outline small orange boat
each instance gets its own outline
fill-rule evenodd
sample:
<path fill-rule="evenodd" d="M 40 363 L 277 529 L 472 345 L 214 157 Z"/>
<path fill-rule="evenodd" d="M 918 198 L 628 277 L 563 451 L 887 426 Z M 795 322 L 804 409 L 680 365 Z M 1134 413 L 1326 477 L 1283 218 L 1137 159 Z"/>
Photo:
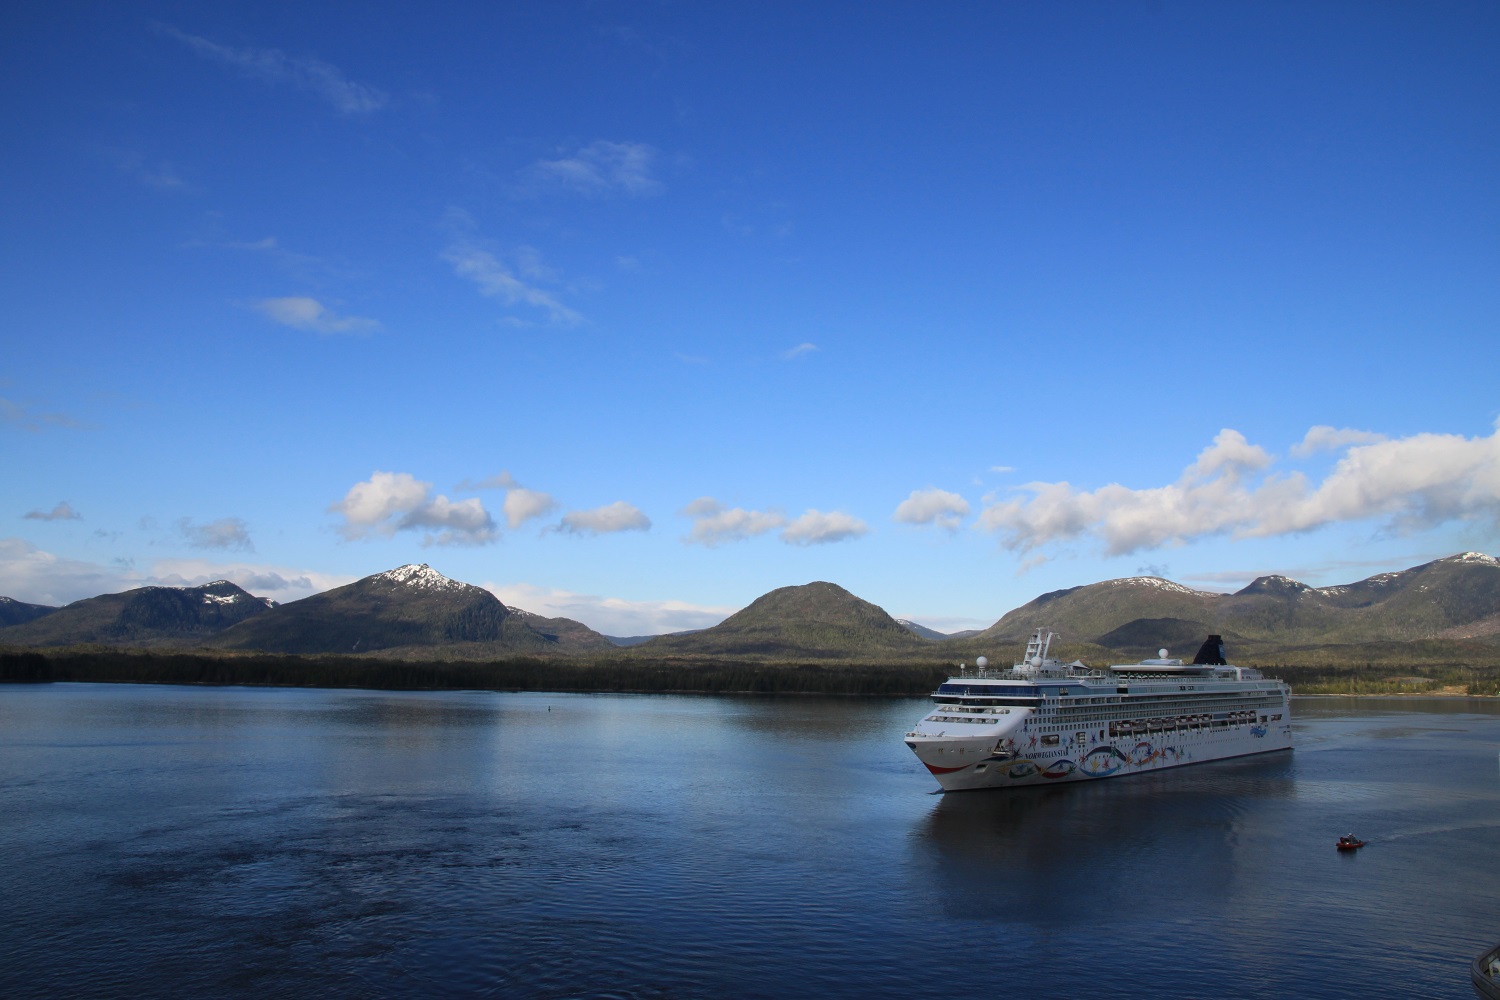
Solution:
<path fill-rule="evenodd" d="M 1339 838 L 1336 844 L 1337 849 L 1341 851 L 1353 851 L 1365 846 L 1366 842 L 1358 839 L 1352 833 Z"/>

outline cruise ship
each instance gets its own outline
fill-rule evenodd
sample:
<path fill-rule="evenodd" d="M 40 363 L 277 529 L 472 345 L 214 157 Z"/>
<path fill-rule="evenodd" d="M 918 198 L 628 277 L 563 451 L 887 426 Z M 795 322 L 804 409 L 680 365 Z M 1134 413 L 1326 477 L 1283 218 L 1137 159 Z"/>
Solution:
<path fill-rule="evenodd" d="M 905 741 L 945 791 L 1013 787 L 1110 777 L 1292 748 L 1289 686 L 1256 670 L 1226 664 L 1221 636 L 1210 636 L 1191 663 L 1169 658 L 1163 648 L 1157 658 L 1097 670 L 1076 661 L 1066 664 L 1048 656 L 1056 633 L 1038 628 L 1029 641 L 1023 659 L 1007 670 L 991 670 L 984 656 L 943 683 L 933 695 L 934 709 L 905 736 Z"/>

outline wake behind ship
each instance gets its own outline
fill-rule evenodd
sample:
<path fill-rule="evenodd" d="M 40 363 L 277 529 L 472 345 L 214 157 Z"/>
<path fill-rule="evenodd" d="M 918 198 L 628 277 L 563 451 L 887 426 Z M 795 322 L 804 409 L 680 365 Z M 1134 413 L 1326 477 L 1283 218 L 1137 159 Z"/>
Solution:
<path fill-rule="evenodd" d="M 1039 628 L 1029 640 L 1024 658 L 1007 670 L 990 670 L 984 657 L 940 686 L 933 696 L 935 710 L 905 735 L 905 741 L 945 791 L 1009 787 L 1101 778 L 1291 748 L 1290 688 L 1282 681 L 1265 678 L 1258 670 L 1227 665 L 1220 636 L 1210 636 L 1190 665 L 1168 657 L 1164 648 L 1158 658 L 1096 670 L 1076 661 L 1066 664 L 1047 656 L 1055 633 Z"/>

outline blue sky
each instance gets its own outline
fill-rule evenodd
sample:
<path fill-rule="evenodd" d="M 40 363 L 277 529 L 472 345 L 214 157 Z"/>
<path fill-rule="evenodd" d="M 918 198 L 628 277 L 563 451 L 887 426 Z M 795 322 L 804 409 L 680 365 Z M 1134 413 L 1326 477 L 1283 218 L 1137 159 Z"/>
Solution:
<path fill-rule="evenodd" d="M 794 3 L 258 4 L 10 4 L 0 48 L 4 309 L 0 313 L 0 595 L 49 605 L 142 585 L 227 579 L 283 602 L 411 561 L 492 589 L 507 603 L 623 636 L 707 625 L 777 586 L 829 579 L 896 614 L 945 630 L 983 626 L 1045 590 L 1146 573 L 1223 591 L 1270 572 L 1330 586 L 1465 550 L 1500 549 L 1500 130 L 1500 9 L 1489 3 Z"/>

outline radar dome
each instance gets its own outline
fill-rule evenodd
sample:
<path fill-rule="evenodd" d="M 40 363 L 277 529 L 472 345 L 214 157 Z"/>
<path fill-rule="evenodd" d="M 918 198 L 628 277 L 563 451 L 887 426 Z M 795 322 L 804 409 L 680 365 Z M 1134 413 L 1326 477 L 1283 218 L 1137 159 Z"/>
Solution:
<path fill-rule="evenodd" d="M 985 669 L 988 665 L 987 657 L 981 656 L 976 659 L 976 666 L 980 669 Z"/>
<path fill-rule="evenodd" d="M 1168 654 L 1168 650 L 1166 648 L 1162 648 L 1158 650 L 1158 657 L 1163 659 L 1167 658 Z"/>

